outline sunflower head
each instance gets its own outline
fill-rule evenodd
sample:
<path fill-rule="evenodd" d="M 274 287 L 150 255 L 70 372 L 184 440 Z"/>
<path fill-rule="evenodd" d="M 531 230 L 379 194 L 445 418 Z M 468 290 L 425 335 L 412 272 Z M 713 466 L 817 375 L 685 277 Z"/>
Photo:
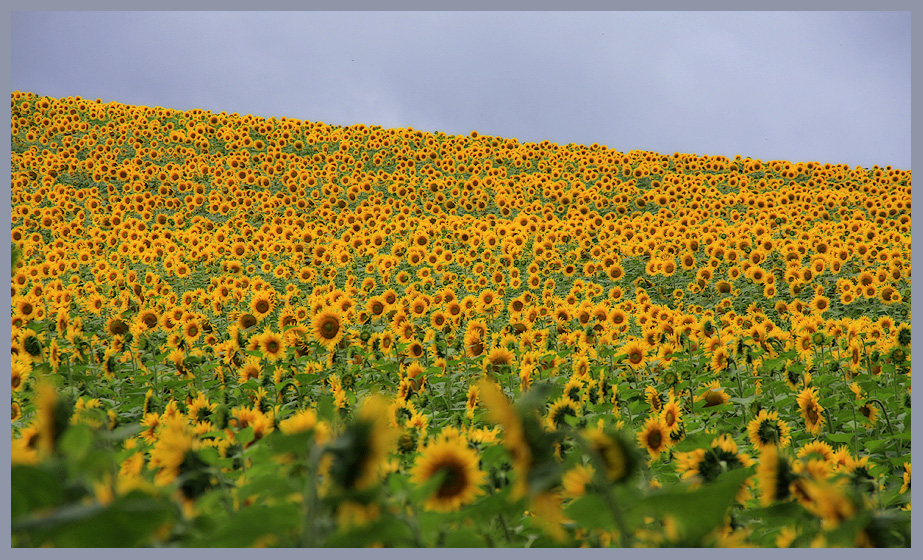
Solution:
<path fill-rule="evenodd" d="M 487 475 L 478 466 L 479 458 L 477 452 L 469 446 L 463 437 L 438 438 L 423 449 L 411 471 L 411 480 L 417 484 L 423 484 L 437 477 L 441 478 L 434 491 L 424 503 L 424 508 L 433 511 L 456 511 L 471 502 L 484 492 L 481 487 Z"/>
<path fill-rule="evenodd" d="M 751 443 L 759 450 L 761 451 L 770 446 L 784 448 L 789 444 L 791 439 L 790 429 L 785 421 L 779 420 L 777 412 L 763 409 L 759 411 L 758 415 L 748 424 L 748 432 Z"/>
<path fill-rule="evenodd" d="M 642 429 L 638 434 L 637 439 L 640 446 L 647 450 L 652 459 L 657 459 L 664 450 L 673 443 L 670 437 L 670 431 L 663 419 L 659 416 L 650 416 L 646 421 Z"/>
<path fill-rule="evenodd" d="M 599 427 L 584 430 L 583 438 L 591 455 L 591 458 L 599 468 L 599 472 L 611 483 L 619 483 L 628 480 L 638 468 L 638 458 L 634 447 L 625 436 L 616 430 Z"/>
<path fill-rule="evenodd" d="M 345 327 L 340 314 L 336 308 L 326 308 L 318 312 L 314 317 L 312 322 L 313 328 L 313 334 L 316 341 L 329 350 L 333 349 L 343 339 L 345 332 Z"/>
<path fill-rule="evenodd" d="M 327 446 L 327 454 L 331 457 L 330 476 L 336 486 L 344 490 L 365 490 L 375 485 L 380 479 L 387 456 L 397 439 L 398 433 L 388 425 L 388 405 L 384 398 L 377 396 L 368 397 L 360 406 L 358 415 L 346 428 L 339 438 Z"/>
<path fill-rule="evenodd" d="M 762 448 L 757 469 L 757 476 L 761 493 L 760 498 L 762 506 L 767 507 L 775 501 L 783 501 L 792 497 L 791 486 L 799 477 L 795 474 L 789 457 L 773 445 L 767 445 Z"/>

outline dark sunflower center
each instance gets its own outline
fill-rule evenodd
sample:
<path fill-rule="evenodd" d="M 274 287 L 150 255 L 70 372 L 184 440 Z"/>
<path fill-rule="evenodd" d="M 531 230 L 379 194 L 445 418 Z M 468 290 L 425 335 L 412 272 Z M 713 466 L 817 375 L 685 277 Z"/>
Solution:
<path fill-rule="evenodd" d="M 814 405 L 813 404 L 809 404 L 806 411 L 806 415 L 808 419 L 811 423 L 815 423 L 819 420 L 819 415 Z"/>
<path fill-rule="evenodd" d="M 330 318 L 323 322 L 321 326 L 321 331 L 322 335 L 326 338 L 331 339 L 336 335 L 339 329 L 339 325 L 338 320 Z"/>
<path fill-rule="evenodd" d="M 122 320 L 116 319 L 110 327 L 110 333 L 114 335 L 120 335 L 124 334 L 128 331 L 128 327 Z"/>
<path fill-rule="evenodd" d="M 647 439 L 648 447 L 652 449 L 658 449 L 662 445 L 663 439 L 662 433 L 658 430 L 649 432 Z"/>
<path fill-rule="evenodd" d="M 450 498 L 458 495 L 464 490 L 467 484 L 467 475 L 462 465 L 456 463 L 448 462 L 441 465 L 439 469 L 447 473 L 437 492 L 438 498 Z"/>
<path fill-rule="evenodd" d="M 266 347 L 269 353 L 274 353 L 278 352 L 280 347 L 278 342 L 274 340 L 272 340 L 267 343 Z"/>
<path fill-rule="evenodd" d="M 494 365 L 509 365 L 509 360 L 507 356 L 502 354 L 494 357 L 490 362 Z"/>
<path fill-rule="evenodd" d="M 24 347 L 27 353 L 31 356 L 35 357 L 41 354 L 42 345 L 38 338 L 31 335 L 25 338 Z"/>
<path fill-rule="evenodd" d="M 262 300 L 257 302 L 255 308 L 257 312 L 262 313 L 266 313 L 269 309 L 269 303 L 266 301 Z"/>
<path fill-rule="evenodd" d="M 762 422 L 759 427 L 757 435 L 760 441 L 765 444 L 777 444 L 780 440 L 780 433 L 777 425 L 767 422 Z"/>
<path fill-rule="evenodd" d="M 249 314 L 244 314 L 241 319 L 241 324 L 245 329 L 254 326 L 256 323 L 256 318 Z"/>

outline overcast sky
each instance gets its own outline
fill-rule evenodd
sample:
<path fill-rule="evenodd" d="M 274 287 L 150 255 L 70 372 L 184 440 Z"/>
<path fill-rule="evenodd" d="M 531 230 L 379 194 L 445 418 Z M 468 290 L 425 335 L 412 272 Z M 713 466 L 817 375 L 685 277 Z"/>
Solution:
<path fill-rule="evenodd" d="M 619 151 L 644 150 L 775 159 L 911 169 L 911 20 L 909 12 L 16 12 L 12 14 L 11 89 L 58 97 L 74 96 L 139 105 L 294 118 L 339 125 L 364 124 L 463 134 L 471 132 L 530 141 L 606 145 Z"/>

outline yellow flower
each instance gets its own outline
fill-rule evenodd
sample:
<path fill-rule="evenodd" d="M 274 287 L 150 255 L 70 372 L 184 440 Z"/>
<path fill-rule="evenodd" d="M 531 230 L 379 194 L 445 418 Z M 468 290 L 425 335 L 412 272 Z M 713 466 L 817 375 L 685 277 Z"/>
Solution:
<path fill-rule="evenodd" d="M 671 443 L 669 432 L 665 422 L 660 416 L 651 416 L 646 420 L 642 429 L 638 434 L 637 439 L 640 446 L 648 451 L 652 459 L 657 458 Z"/>
<path fill-rule="evenodd" d="M 778 413 L 774 411 L 770 412 L 764 409 L 759 411 L 758 415 L 748 425 L 748 432 L 750 441 L 758 450 L 762 451 L 769 447 L 785 447 L 791 442 L 790 429 L 785 421 L 779 420 Z"/>
<path fill-rule="evenodd" d="M 411 470 L 411 480 L 416 484 L 421 485 L 444 472 L 444 477 L 436 490 L 424 503 L 425 508 L 432 511 L 455 511 L 472 502 L 475 498 L 484 493 L 481 487 L 487 475 L 478 467 L 479 458 L 477 452 L 468 446 L 465 438 L 439 438 L 424 448 Z"/>
<path fill-rule="evenodd" d="M 14 357 L 11 361 L 11 391 L 15 393 L 19 392 L 24 386 L 26 382 L 29 378 L 32 370 L 31 361 L 28 361 Z"/>
<path fill-rule="evenodd" d="M 315 315 L 312 322 L 313 326 L 313 332 L 315 340 L 330 351 L 344 338 L 345 329 L 340 315 L 333 308 L 328 308 L 320 311 Z"/>
<path fill-rule="evenodd" d="M 824 408 L 819 404 L 817 396 L 817 389 L 812 387 L 805 387 L 797 397 L 796 400 L 807 429 L 809 433 L 817 435 L 820 432 L 825 421 L 823 414 Z"/>
<path fill-rule="evenodd" d="M 271 361 L 277 361 L 285 354 L 286 348 L 286 344 L 284 338 L 280 335 L 271 331 L 267 327 L 260 336 L 259 343 L 260 348 L 264 355 Z"/>
<path fill-rule="evenodd" d="M 596 470 L 590 465 L 578 465 L 564 473 L 562 479 L 563 493 L 565 497 L 578 498 L 584 495 L 592 481 Z"/>

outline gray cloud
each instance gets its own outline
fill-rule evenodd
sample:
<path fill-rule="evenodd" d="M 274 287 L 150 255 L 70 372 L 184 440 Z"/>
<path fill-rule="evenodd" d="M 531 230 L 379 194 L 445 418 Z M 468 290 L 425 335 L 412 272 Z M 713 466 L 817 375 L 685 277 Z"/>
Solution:
<path fill-rule="evenodd" d="M 524 140 L 606 144 L 613 149 L 752 156 L 756 158 L 910 167 L 910 13 L 864 12 L 532 12 L 18 12 L 12 14 L 12 88 L 57 97 L 76 95 L 134 104 L 296 118 L 338 124 L 362 123 L 462 134 L 472 131 Z"/>

